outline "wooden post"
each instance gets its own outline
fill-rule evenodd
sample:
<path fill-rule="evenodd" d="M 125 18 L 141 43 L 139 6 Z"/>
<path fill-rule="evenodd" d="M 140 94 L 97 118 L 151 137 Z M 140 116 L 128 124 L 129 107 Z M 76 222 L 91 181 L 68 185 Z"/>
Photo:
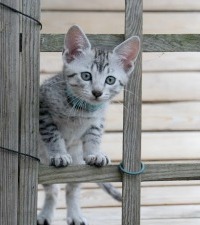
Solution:
<path fill-rule="evenodd" d="M 0 146 L 18 151 L 18 134 L 19 128 L 18 124 L 19 110 L 19 103 L 18 99 L 19 95 L 19 88 L 18 84 L 19 76 L 19 16 L 9 10 L 5 9 L 4 7 L 0 6 Z M 17 225 L 17 213 L 18 191 L 18 157 L 5 151 L 0 148 L 0 224 L 5 225 Z M 11 0 L 5 0 L 3 2 L 12 6 L 13 7 L 18 8 L 18 0 L 15 1 Z"/>
<path fill-rule="evenodd" d="M 37 157 L 38 141 L 38 123 L 39 118 L 38 114 L 39 86 L 39 34 L 40 26 L 32 20 L 8 9 L 0 6 L 0 41 L 0 55 L 1 53 L 0 65 L 0 146 L 7 148 Z M 0 149 L 0 224 L 5 225 L 35 225 L 37 213 L 37 194 L 38 172 L 38 162 L 33 159 L 26 156 L 19 156 Z M 39 0 L 6 0 L 4 3 L 10 6 L 39 20 L 40 8 Z"/>
<path fill-rule="evenodd" d="M 123 132 L 123 164 L 125 169 L 129 171 L 139 171 L 141 167 L 141 93 L 142 71 L 142 47 L 137 60 L 136 66 L 129 83 L 126 88 L 129 92 L 125 91 L 124 123 Z M 140 186 L 141 176 L 139 175 L 134 176 L 123 174 L 123 192 L 122 215 L 122 225 L 140 225 Z M 139 35 L 142 44 L 142 15 L 143 11 L 142 4 L 142 0 L 126 0 L 125 9 L 125 38 L 135 35 Z"/>

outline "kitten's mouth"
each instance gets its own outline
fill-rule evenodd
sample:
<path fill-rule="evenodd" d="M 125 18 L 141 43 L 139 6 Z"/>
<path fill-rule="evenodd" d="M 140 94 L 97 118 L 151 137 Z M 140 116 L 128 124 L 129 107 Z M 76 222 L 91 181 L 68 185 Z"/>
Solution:
<path fill-rule="evenodd" d="M 94 97 L 90 99 L 90 103 L 93 104 L 97 104 L 105 102 L 106 101 L 100 98 L 96 98 Z"/>

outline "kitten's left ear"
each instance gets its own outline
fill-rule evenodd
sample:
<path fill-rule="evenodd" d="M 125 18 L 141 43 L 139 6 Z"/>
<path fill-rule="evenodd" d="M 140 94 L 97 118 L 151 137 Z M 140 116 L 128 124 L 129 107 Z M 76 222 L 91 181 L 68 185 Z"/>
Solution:
<path fill-rule="evenodd" d="M 136 61 L 138 54 L 140 50 L 140 40 L 138 36 L 134 36 L 129 38 L 116 47 L 114 48 L 113 52 L 119 59 L 122 64 L 123 67 L 126 72 L 131 72 L 134 65 L 135 60 Z"/>
<path fill-rule="evenodd" d="M 91 45 L 88 39 L 80 27 L 76 25 L 73 25 L 68 31 L 65 37 L 64 48 L 63 53 L 65 56 L 68 63 L 69 63 L 74 60 L 77 56 L 81 55 L 86 50 L 91 48 Z"/>

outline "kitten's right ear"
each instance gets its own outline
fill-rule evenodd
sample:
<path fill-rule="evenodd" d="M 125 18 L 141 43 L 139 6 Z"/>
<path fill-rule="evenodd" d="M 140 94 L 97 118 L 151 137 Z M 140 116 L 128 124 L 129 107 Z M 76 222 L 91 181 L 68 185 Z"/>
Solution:
<path fill-rule="evenodd" d="M 63 54 L 65 57 L 68 63 L 69 63 L 74 60 L 77 56 L 81 55 L 86 50 L 90 49 L 91 47 L 91 45 L 88 39 L 84 33 L 79 26 L 75 25 L 68 30 L 68 31 L 65 37 L 64 47 Z"/>

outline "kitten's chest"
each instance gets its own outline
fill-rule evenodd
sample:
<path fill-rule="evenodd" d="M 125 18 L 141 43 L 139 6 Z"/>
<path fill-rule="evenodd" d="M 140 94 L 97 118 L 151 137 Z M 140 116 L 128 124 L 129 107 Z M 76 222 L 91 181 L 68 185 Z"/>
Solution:
<path fill-rule="evenodd" d="M 66 144 L 69 145 L 73 144 L 73 142 L 78 141 L 80 140 L 83 135 L 91 126 L 95 121 L 95 118 L 85 118 L 71 117 L 66 120 L 62 120 L 58 121 L 58 126 L 61 133 L 61 134 L 65 140 Z"/>

